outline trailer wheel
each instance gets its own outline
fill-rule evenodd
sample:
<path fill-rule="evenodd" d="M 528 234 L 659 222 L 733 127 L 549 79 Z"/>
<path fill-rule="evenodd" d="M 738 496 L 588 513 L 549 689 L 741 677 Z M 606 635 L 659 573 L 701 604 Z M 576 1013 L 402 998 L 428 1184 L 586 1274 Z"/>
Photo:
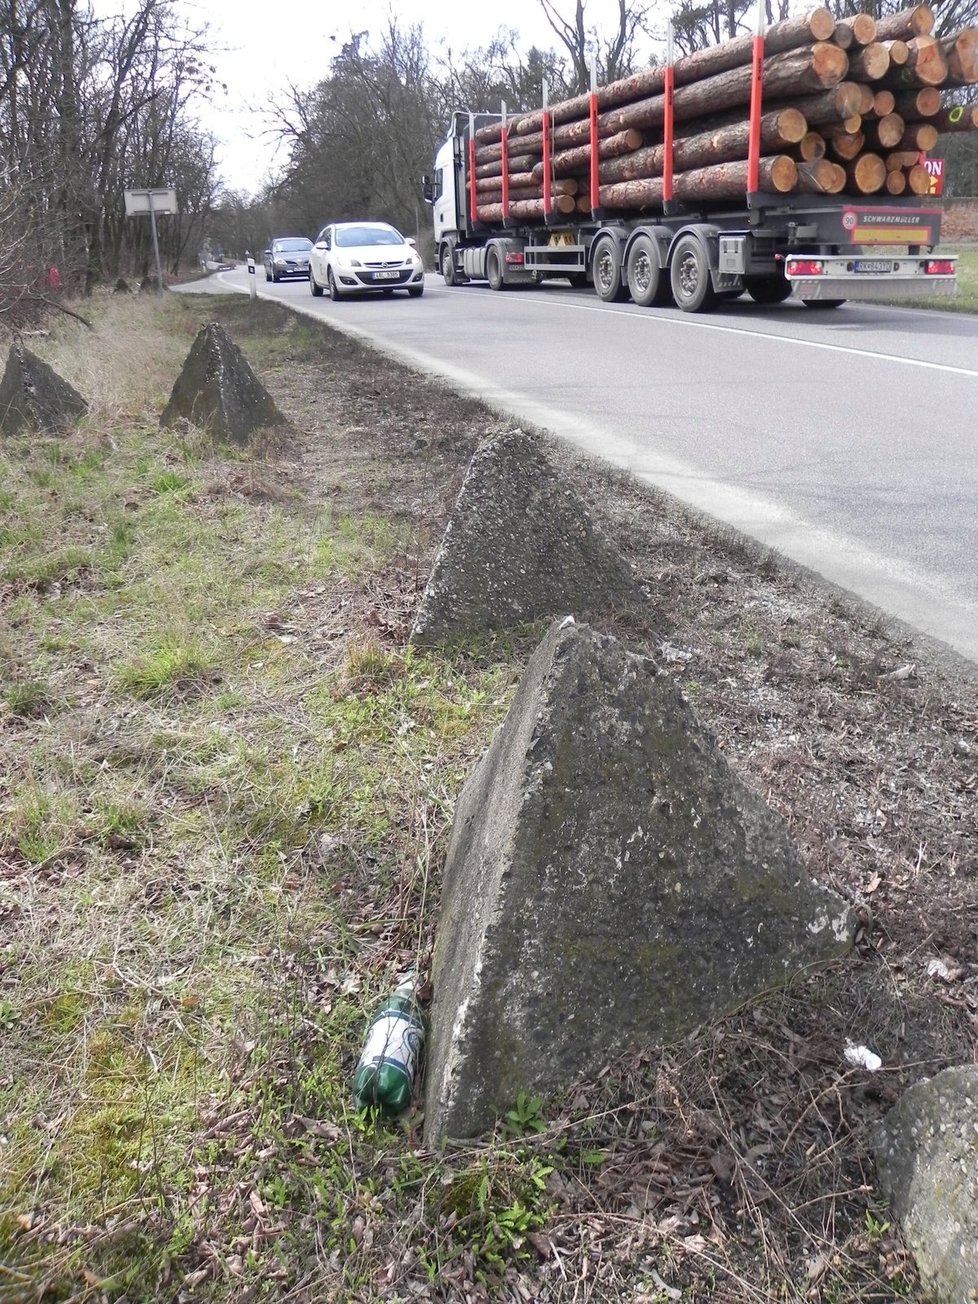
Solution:
<path fill-rule="evenodd" d="M 604 302 L 622 302 L 628 298 L 627 286 L 624 282 L 621 251 L 616 241 L 607 237 L 597 240 L 592 262 L 592 274 L 595 291 Z"/>
<path fill-rule="evenodd" d="M 696 312 L 708 310 L 716 303 L 716 294 L 712 283 L 706 250 L 694 236 L 686 235 L 677 242 L 673 254 L 670 277 L 674 299 L 679 308 L 687 312 Z"/>
<path fill-rule="evenodd" d="M 844 299 L 803 299 L 802 302 L 805 307 L 812 309 L 833 309 L 841 306 L 847 301 Z"/>
<path fill-rule="evenodd" d="M 499 252 L 491 248 L 487 253 L 486 260 L 486 276 L 490 289 L 497 291 L 507 289 Z"/>
<path fill-rule="evenodd" d="M 745 288 L 752 299 L 759 304 L 776 304 L 784 301 L 791 295 L 791 286 L 783 276 L 773 277 L 747 276 L 745 280 Z"/>
<path fill-rule="evenodd" d="M 668 278 L 659 264 L 657 246 L 649 235 L 639 234 L 630 246 L 626 262 L 627 284 L 633 301 L 641 307 L 665 306 L 670 301 L 671 293 Z"/>

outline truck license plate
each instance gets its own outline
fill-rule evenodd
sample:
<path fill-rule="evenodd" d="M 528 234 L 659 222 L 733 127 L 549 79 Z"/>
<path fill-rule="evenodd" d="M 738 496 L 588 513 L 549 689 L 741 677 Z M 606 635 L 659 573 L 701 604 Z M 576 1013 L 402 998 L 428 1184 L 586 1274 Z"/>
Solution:
<path fill-rule="evenodd" d="M 854 270 L 858 273 L 891 273 L 894 269 L 894 264 L 889 260 L 857 259 L 854 264 Z"/>
<path fill-rule="evenodd" d="M 379 271 L 374 274 L 374 279 L 396 279 L 400 274 L 396 271 Z"/>

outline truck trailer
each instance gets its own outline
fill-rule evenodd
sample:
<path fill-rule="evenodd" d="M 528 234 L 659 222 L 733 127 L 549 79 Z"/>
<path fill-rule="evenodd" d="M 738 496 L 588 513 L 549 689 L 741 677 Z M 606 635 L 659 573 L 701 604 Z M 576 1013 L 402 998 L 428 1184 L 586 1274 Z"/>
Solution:
<path fill-rule="evenodd" d="M 590 285 L 606 303 L 629 299 L 643 307 L 677 306 L 685 312 L 700 312 L 747 292 L 759 304 L 773 304 L 794 297 L 810 308 L 833 309 L 851 298 L 881 301 L 957 293 L 954 257 L 934 252 L 940 240 L 941 209 L 930 199 L 916 195 L 781 193 L 764 188 L 764 180 L 774 174 L 761 146 L 764 105 L 764 35 L 757 34 L 752 54 L 750 104 L 742 107 L 749 138 L 748 159 L 725 168 L 725 197 L 690 198 L 692 174 L 681 177 L 673 166 L 682 126 L 671 121 L 675 94 L 671 60 L 665 70 L 662 103 L 645 100 L 664 121 L 654 137 L 662 180 L 638 187 L 639 199 L 650 190 L 661 191 L 661 200 L 613 210 L 602 206 L 602 196 L 624 192 L 624 186 L 604 188 L 600 178 L 602 143 L 611 129 L 599 108 L 608 100 L 592 85 L 586 119 L 578 124 L 590 147 L 577 198 L 570 201 L 560 189 L 553 171 L 555 122 L 545 103 L 532 113 L 542 129 L 543 166 L 536 165 L 542 199 L 530 203 L 511 197 L 507 161 L 522 148 L 504 105 L 499 113 L 455 112 L 448 137 L 436 155 L 433 177 L 425 178 L 425 198 L 432 205 L 437 267 L 447 286 L 484 281 L 493 291 L 560 278 L 579 288 Z M 502 165 L 494 204 L 486 203 L 476 161 L 479 143 L 491 139 Z M 729 176 L 744 176 L 743 190 L 730 194 Z"/>

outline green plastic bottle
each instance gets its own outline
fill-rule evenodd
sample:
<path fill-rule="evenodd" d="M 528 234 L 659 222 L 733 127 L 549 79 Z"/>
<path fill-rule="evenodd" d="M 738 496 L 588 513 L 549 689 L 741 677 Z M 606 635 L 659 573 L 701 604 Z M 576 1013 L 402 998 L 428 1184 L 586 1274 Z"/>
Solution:
<path fill-rule="evenodd" d="M 410 1103 L 414 1078 L 420 1061 L 425 1035 L 424 1021 L 415 996 L 415 979 L 412 974 L 402 981 L 376 1011 L 368 1028 L 363 1050 L 353 1080 L 353 1095 L 356 1106 L 380 1109 L 384 1114 L 395 1115 L 404 1111 Z"/>

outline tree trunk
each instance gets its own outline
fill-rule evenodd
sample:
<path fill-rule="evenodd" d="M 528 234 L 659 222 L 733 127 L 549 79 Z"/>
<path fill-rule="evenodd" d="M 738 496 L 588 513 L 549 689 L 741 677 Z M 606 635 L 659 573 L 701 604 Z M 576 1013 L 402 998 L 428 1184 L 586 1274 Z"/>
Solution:
<path fill-rule="evenodd" d="M 684 201 L 706 203 L 725 200 L 741 200 L 747 189 L 747 161 L 738 161 L 676 174 L 673 189 L 675 198 Z M 600 186 L 599 201 L 602 207 L 617 209 L 638 209 L 661 206 L 663 183 L 661 177 Z M 760 160 L 759 177 L 761 190 L 776 193 L 789 193 L 797 182 L 797 166 L 792 158 L 782 155 Z"/>
<path fill-rule="evenodd" d="M 895 170 L 886 172 L 885 188 L 888 194 L 896 196 L 904 193 L 907 188 L 907 180 L 906 176 L 902 170 Z"/>
<path fill-rule="evenodd" d="M 628 130 L 599 141 L 598 154 L 599 159 L 608 159 L 620 157 L 641 148 L 644 139 L 641 133 L 635 130 Z M 589 166 L 591 155 L 590 144 L 555 154 L 550 161 L 553 174 L 559 176 L 583 171 Z M 534 176 L 542 179 L 543 163 L 538 161 L 533 168 Z"/>
<path fill-rule="evenodd" d="M 749 123 L 744 122 L 714 132 L 679 138 L 674 143 L 673 161 L 676 172 L 680 173 L 725 163 L 742 161 L 746 158 L 749 144 Z M 643 149 L 625 157 L 603 163 L 599 167 L 599 179 L 603 185 L 661 176 L 664 164 L 664 145 L 657 145 Z M 805 119 L 795 110 L 785 109 L 766 115 L 761 120 L 761 149 L 768 154 L 777 153 L 801 140 L 805 134 Z"/>
<path fill-rule="evenodd" d="M 502 159 L 496 161 L 477 164 L 475 171 L 476 178 L 500 177 L 502 173 Z M 537 161 L 537 155 L 521 155 L 509 159 L 509 171 L 531 171 Z"/>
<path fill-rule="evenodd" d="M 825 155 L 827 147 L 824 137 L 814 131 L 806 134 L 799 143 L 797 151 L 799 157 L 802 161 L 810 162 L 822 159 Z"/>
<path fill-rule="evenodd" d="M 882 118 L 895 111 L 895 97 L 892 91 L 885 90 L 879 90 L 874 96 L 873 114 L 878 118 Z"/>
<path fill-rule="evenodd" d="M 544 220 L 544 205 L 542 199 L 520 201 L 510 204 L 510 217 L 519 220 Z M 500 223 L 503 219 L 502 204 L 478 205 L 476 212 L 478 220 L 487 223 Z M 573 196 L 560 195 L 553 199 L 553 211 L 566 216 L 576 211 L 577 202 Z"/>
<path fill-rule="evenodd" d="M 907 187 L 914 196 L 925 196 L 931 194 L 931 178 L 926 168 L 919 164 L 915 164 L 906 170 Z"/>
<path fill-rule="evenodd" d="M 861 113 L 862 89 L 857 83 L 846 81 L 834 88 L 817 95 L 803 96 L 792 100 L 792 105 L 803 114 L 810 127 L 814 127 L 839 122 Z"/>
<path fill-rule="evenodd" d="M 867 139 L 885 151 L 896 149 L 903 137 L 905 130 L 905 120 L 897 114 L 891 113 L 875 121 L 868 123 L 866 129 Z"/>
<path fill-rule="evenodd" d="M 795 190 L 802 192 L 824 194 L 839 194 L 845 187 L 847 178 L 845 170 L 839 165 L 823 158 L 797 164 L 798 178 Z"/>
<path fill-rule="evenodd" d="M 937 88 L 927 87 L 897 95 L 895 101 L 893 110 L 909 121 L 932 117 L 937 114 L 941 106 L 941 94 Z"/>
<path fill-rule="evenodd" d="M 881 79 L 886 73 L 890 65 L 890 56 L 885 46 L 877 41 L 865 46 L 856 53 L 850 54 L 848 76 L 858 80 L 875 81 Z"/>
<path fill-rule="evenodd" d="M 903 67 L 891 69 L 886 76 L 885 85 L 896 90 L 902 90 L 925 86 L 938 86 L 945 82 L 948 75 L 948 66 L 940 41 L 932 36 L 917 36 L 908 42 L 908 61 Z"/>
<path fill-rule="evenodd" d="M 914 6 L 877 20 L 876 31 L 876 40 L 902 39 L 908 41 L 915 37 L 932 33 L 935 22 L 934 12 L 928 5 L 923 4 Z"/>
<path fill-rule="evenodd" d="M 853 45 L 855 39 L 851 27 L 847 26 L 842 23 L 838 23 L 831 38 L 831 41 L 845 51 L 849 51 Z"/>
<path fill-rule="evenodd" d="M 887 170 L 906 170 L 916 165 L 919 160 L 919 151 L 915 150 L 905 151 L 892 151 L 884 160 Z"/>
<path fill-rule="evenodd" d="M 941 134 L 974 130 L 978 130 L 978 106 L 960 104 L 948 106 L 940 110 L 934 115 L 932 120 L 935 127 Z"/>
<path fill-rule="evenodd" d="M 909 48 L 906 42 L 900 39 L 879 42 L 888 53 L 891 67 L 903 67 L 909 61 Z"/>
<path fill-rule="evenodd" d="M 938 136 L 937 128 L 932 122 L 908 124 L 904 134 L 899 141 L 894 144 L 894 149 L 902 151 L 915 151 L 926 153 L 933 149 L 937 142 Z"/>
<path fill-rule="evenodd" d="M 697 51 L 676 61 L 673 74 L 675 87 L 684 86 L 751 63 L 753 44 L 752 36 L 742 36 Z M 765 58 L 828 39 L 834 31 L 835 21 L 827 8 L 820 7 L 773 25 L 765 34 Z M 597 90 L 598 108 L 602 111 L 663 93 L 665 84 L 665 69 L 661 67 L 642 71 Z M 581 95 L 554 105 L 550 110 L 552 122 L 558 125 L 586 117 L 589 111 L 589 96 Z M 542 129 L 542 111 L 538 110 L 521 116 L 515 123 L 515 132 L 520 135 L 535 133 Z M 477 140 L 499 140 L 498 128 L 488 126 L 476 135 Z"/>
<path fill-rule="evenodd" d="M 886 167 L 882 158 L 872 153 L 864 153 L 852 162 L 847 169 L 848 185 L 855 193 L 864 195 L 876 193 L 884 188 L 886 179 Z"/>
<path fill-rule="evenodd" d="M 840 132 L 834 132 L 827 137 L 829 149 L 838 159 L 848 162 L 856 158 L 865 145 L 865 135 L 861 132 L 852 133 Z"/>
<path fill-rule="evenodd" d="M 948 74 L 944 85 L 968 85 L 978 82 L 978 28 L 971 27 L 964 29 L 955 36 L 941 42 L 943 51 L 947 62 Z"/>
<path fill-rule="evenodd" d="M 534 191 L 534 197 L 541 193 L 541 181 L 531 172 L 516 173 L 509 176 L 509 186 L 511 192 L 523 189 L 528 189 Z M 477 196 L 502 193 L 502 177 L 477 180 L 476 185 Z M 579 182 L 574 178 L 554 179 L 551 184 L 552 194 L 577 194 Z"/>
<path fill-rule="evenodd" d="M 843 27 L 848 28 L 851 32 L 854 44 L 860 46 L 866 46 L 877 40 L 878 30 L 876 22 L 869 14 L 859 13 L 839 20 L 836 28 Z"/>

